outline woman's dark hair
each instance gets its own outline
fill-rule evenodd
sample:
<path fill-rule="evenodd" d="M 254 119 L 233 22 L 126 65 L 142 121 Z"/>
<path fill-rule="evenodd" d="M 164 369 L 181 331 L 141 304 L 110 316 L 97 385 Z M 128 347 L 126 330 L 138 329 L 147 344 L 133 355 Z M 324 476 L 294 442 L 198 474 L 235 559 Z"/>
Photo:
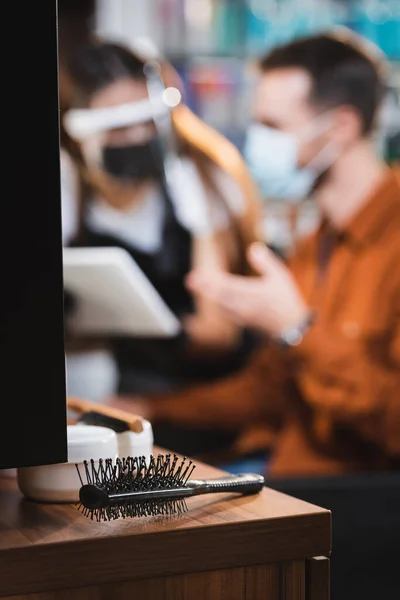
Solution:
<path fill-rule="evenodd" d="M 343 105 L 351 106 L 359 113 L 363 134 L 369 134 L 374 127 L 376 114 L 383 97 L 385 88 L 381 70 L 383 66 L 380 61 L 367 54 L 355 38 L 347 40 L 326 33 L 297 40 L 273 50 L 260 61 L 260 69 L 264 74 L 275 69 L 290 68 L 297 68 L 305 70 L 312 76 L 312 89 L 310 101 L 323 108 L 332 108 Z"/>
<path fill-rule="evenodd" d="M 96 92 L 105 87 L 123 78 L 128 77 L 138 81 L 145 81 L 144 66 L 144 62 L 128 49 L 121 45 L 116 43 L 106 42 L 92 42 L 80 50 L 76 60 L 72 61 L 70 68 L 71 74 L 79 92 L 81 102 L 87 102 L 90 97 Z"/>
<path fill-rule="evenodd" d="M 92 37 L 96 6 L 96 0 L 58 0 L 58 37 L 59 59 L 59 91 L 60 113 L 61 118 L 60 127 L 60 136 L 61 146 L 69 151 L 73 156 L 77 156 L 77 148 L 65 131 L 62 120 L 63 116 L 70 107 L 74 94 L 74 87 L 70 72 L 70 67 L 71 61 L 76 60 L 81 48 L 86 46 L 90 41 Z"/>
<path fill-rule="evenodd" d="M 96 0 L 58 0 L 58 26 L 59 48 L 60 59 L 64 62 L 68 62 L 81 46 L 87 43 L 92 34 L 96 7 Z"/>

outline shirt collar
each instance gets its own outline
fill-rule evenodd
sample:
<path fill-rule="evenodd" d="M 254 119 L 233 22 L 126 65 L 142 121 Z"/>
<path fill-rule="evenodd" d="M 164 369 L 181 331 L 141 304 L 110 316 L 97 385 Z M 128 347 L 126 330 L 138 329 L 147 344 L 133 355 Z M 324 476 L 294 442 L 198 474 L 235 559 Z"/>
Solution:
<path fill-rule="evenodd" d="M 400 168 L 394 168 L 389 170 L 375 189 L 367 202 L 354 217 L 347 227 L 342 230 L 339 234 L 341 239 L 348 241 L 353 244 L 358 248 L 367 245 L 383 233 L 394 216 L 400 212 Z"/>

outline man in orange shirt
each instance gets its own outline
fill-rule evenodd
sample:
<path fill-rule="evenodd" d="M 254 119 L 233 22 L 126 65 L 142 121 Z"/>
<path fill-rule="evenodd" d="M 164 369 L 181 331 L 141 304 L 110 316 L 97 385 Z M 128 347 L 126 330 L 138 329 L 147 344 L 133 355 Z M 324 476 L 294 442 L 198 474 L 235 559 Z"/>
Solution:
<path fill-rule="evenodd" d="M 135 406 L 155 422 L 165 420 L 207 427 L 218 425 L 240 432 L 230 455 L 244 456 L 267 447 L 272 448 L 271 476 L 318 475 L 400 467 L 400 173 L 389 169 L 377 155 L 371 139 L 384 89 L 383 65 L 360 46 L 358 40 L 341 34 L 310 37 L 275 50 L 259 63 L 261 72 L 255 100 L 255 122 L 249 132 L 245 152 L 254 175 L 266 194 L 298 200 L 310 194 L 315 198 L 321 213 L 321 224 L 316 232 L 297 246 L 287 266 L 263 246 L 255 245 L 249 249 L 249 260 L 261 277 L 245 278 L 217 272 L 192 273 L 187 284 L 194 293 L 215 301 L 235 322 L 259 329 L 266 334 L 266 347 L 236 376 L 179 393 L 151 399 Z"/>
<path fill-rule="evenodd" d="M 301 243 L 286 266 L 264 247 L 254 246 L 249 251 L 250 262 L 261 276 L 251 281 L 225 274 L 193 273 L 189 282 L 192 291 L 214 299 L 236 322 L 260 328 L 281 348 L 265 354 L 277 366 L 285 360 L 295 388 L 291 398 L 282 404 L 283 420 L 273 447 L 271 470 L 276 475 L 311 474 L 385 468 L 400 464 L 400 173 L 385 167 L 373 148 L 372 134 L 384 88 L 381 65 L 352 39 L 323 35 L 298 41 L 276 50 L 261 61 L 261 75 L 255 102 L 255 124 L 247 141 L 247 155 L 254 174 L 267 192 L 299 198 L 311 191 L 321 211 L 322 221 L 316 233 Z M 268 378 L 264 384 L 265 404 L 269 402 Z"/>

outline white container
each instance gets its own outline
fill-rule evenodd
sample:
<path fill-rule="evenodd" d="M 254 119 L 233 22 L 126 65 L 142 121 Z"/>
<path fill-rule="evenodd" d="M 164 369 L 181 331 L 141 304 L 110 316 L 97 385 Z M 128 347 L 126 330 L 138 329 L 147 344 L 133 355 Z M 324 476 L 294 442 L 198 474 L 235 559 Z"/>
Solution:
<path fill-rule="evenodd" d="M 144 456 L 148 461 L 153 452 L 153 445 L 154 441 L 152 427 L 149 421 L 142 419 L 143 431 L 139 433 L 128 431 L 117 434 L 118 439 L 119 455 L 121 457 L 127 457 Z"/>
<path fill-rule="evenodd" d="M 142 424 L 143 428 L 142 432 L 138 433 L 130 431 L 116 432 L 118 443 L 118 455 L 120 458 L 133 457 L 145 457 L 148 461 L 153 452 L 154 437 L 152 427 L 150 422 L 142 418 Z M 83 423 L 77 423 L 76 427 L 88 427 Z"/>
<path fill-rule="evenodd" d="M 19 468 L 17 477 L 20 491 L 29 499 L 40 502 L 63 503 L 71 503 L 79 501 L 79 491 L 81 484 L 75 464 L 78 464 L 83 475 L 84 473 L 83 461 L 93 459 L 98 467 L 98 460 L 109 458 L 115 460 L 118 456 L 118 441 L 116 433 L 109 428 L 84 425 L 72 425 L 67 427 L 68 449 L 68 462 L 59 464 Z"/>

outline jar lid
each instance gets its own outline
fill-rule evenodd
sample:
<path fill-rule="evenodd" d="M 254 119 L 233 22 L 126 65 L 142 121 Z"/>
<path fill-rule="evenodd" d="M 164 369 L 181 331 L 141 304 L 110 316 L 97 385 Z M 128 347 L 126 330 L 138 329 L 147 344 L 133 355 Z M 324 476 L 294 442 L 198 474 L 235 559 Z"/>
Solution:
<path fill-rule="evenodd" d="M 96 460 L 110 458 L 114 459 L 118 454 L 118 439 L 116 433 L 112 430 L 105 427 L 85 425 L 69 425 L 67 428 L 68 450 L 68 463 L 79 463 L 85 460 Z"/>

